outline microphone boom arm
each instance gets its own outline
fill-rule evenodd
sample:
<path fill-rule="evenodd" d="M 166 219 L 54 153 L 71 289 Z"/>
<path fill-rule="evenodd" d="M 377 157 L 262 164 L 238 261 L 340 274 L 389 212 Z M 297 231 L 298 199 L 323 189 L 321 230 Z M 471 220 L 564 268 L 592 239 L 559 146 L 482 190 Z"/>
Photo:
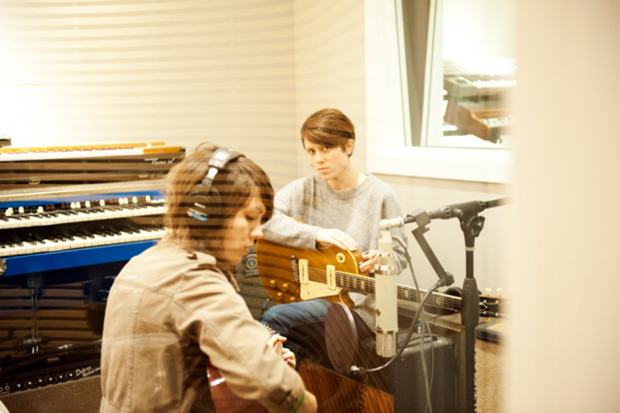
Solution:
<path fill-rule="evenodd" d="M 407 216 L 407 220 L 411 219 L 411 222 L 417 222 L 417 228 L 411 232 L 436 273 L 440 281 L 438 286 L 449 286 L 454 283 L 454 278 L 451 273 L 446 272 L 426 240 L 423 234 L 428 231 L 427 225 L 429 224 L 431 219 L 429 215 L 425 210 L 417 209 Z"/>

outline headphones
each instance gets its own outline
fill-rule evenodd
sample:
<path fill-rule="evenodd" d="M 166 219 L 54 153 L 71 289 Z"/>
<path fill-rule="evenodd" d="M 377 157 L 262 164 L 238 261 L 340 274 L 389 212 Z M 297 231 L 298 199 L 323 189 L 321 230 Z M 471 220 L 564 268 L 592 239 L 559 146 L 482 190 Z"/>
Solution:
<path fill-rule="evenodd" d="M 188 207 L 187 214 L 192 218 L 205 222 L 209 219 L 209 215 L 213 213 L 215 206 L 221 204 L 220 194 L 213 186 L 213 182 L 217 173 L 223 170 L 227 164 L 239 158 L 245 156 L 241 153 L 227 148 L 219 147 L 211 156 L 208 162 L 209 168 L 206 175 L 200 183 L 194 186 L 187 196 L 187 201 Z"/>

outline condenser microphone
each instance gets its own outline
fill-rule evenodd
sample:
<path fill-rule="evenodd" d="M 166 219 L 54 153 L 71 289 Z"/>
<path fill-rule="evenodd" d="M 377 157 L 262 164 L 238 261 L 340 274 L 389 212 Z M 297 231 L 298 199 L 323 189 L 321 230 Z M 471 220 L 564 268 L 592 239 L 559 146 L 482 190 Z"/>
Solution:
<path fill-rule="evenodd" d="M 407 224 L 415 221 L 412 217 L 407 216 L 405 217 L 398 217 L 389 219 L 385 219 L 381 220 L 379 224 L 380 230 L 388 230 L 394 228 L 398 228 L 402 227 Z"/>
<path fill-rule="evenodd" d="M 394 357 L 396 354 L 398 325 L 397 308 L 397 272 L 394 263 L 392 245 L 392 238 L 389 229 L 381 229 L 380 234 L 377 264 L 375 268 L 376 324 L 376 354 L 382 357 Z"/>
<path fill-rule="evenodd" d="M 474 215 L 485 210 L 486 209 L 499 206 L 508 203 L 508 199 L 506 198 L 489 201 L 472 201 L 444 206 L 428 213 L 430 219 L 443 219 L 458 218 L 470 215 Z"/>

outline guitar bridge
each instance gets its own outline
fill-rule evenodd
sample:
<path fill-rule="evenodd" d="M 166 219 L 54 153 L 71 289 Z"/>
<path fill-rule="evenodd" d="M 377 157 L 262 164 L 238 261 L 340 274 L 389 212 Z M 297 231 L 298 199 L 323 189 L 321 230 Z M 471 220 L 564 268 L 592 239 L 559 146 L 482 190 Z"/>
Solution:
<path fill-rule="evenodd" d="M 294 282 L 299 285 L 299 273 L 298 268 L 299 268 L 298 264 L 298 260 L 295 255 L 291 255 L 290 259 L 291 263 L 291 269 L 293 276 Z"/>

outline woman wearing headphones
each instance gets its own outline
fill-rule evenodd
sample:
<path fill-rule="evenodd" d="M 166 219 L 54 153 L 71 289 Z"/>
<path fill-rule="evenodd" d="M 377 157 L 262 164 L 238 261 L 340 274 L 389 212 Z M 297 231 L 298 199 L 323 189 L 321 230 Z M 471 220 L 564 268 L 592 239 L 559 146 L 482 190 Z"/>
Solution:
<path fill-rule="evenodd" d="M 268 177 L 260 167 L 239 153 L 225 148 L 207 147 L 198 150 L 172 169 L 167 178 L 165 227 L 170 231 L 160 243 L 130 260 L 115 280 L 107 302 L 102 349 L 102 393 L 101 412 L 192 412 L 213 411 L 206 372 L 208 363 L 217 368 L 232 392 L 240 398 L 257 402 L 271 412 L 314 412 L 317 406 L 315 397 L 304 389 L 304 384 L 294 368 L 295 360 L 290 350 L 278 355 L 273 349 L 285 338 L 271 333 L 252 317 L 229 270 L 233 266 L 239 263 L 255 240 L 262 237 L 261 224 L 271 217 L 273 210 L 273 190 Z"/>

